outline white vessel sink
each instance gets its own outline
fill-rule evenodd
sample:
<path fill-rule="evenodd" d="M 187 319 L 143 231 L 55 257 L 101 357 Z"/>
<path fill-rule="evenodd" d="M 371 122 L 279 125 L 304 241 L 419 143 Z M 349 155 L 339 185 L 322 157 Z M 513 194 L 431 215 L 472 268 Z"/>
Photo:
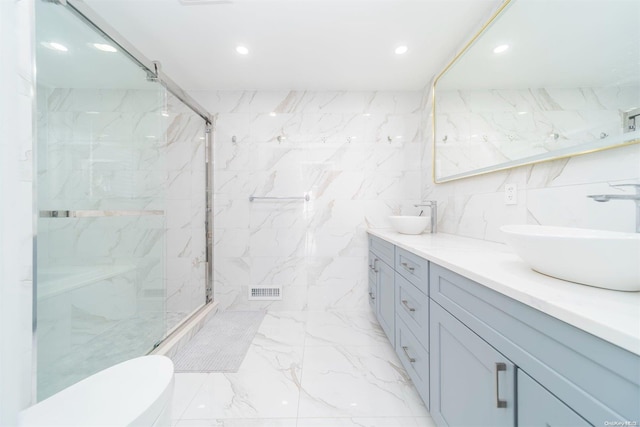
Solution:
<path fill-rule="evenodd" d="M 429 217 L 417 216 L 390 216 L 389 219 L 391 223 L 393 228 L 398 232 L 402 234 L 407 234 L 414 235 L 421 234 L 426 228 L 429 223 Z"/>
<path fill-rule="evenodd" d="M 509 225 L 501 227 L 501 231 L 505 233 L 507 242 L 522 259 L 535 271 L 561 279 L 592 286 L 614 290 L 629 291 L 640 291 L 640 233 L 629 233 L 573 228 L 531 225 Z"/>

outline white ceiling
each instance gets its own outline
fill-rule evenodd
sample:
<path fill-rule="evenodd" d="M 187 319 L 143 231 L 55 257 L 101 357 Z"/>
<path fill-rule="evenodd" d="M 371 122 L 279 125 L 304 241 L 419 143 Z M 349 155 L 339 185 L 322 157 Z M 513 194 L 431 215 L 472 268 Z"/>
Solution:
<path fill-rule="evenodd" d="M 160 60 L 165 72 L 185 90 L 420 90 L 431 80 L 489 17 L 503 0 L 232 0 L 227 3 L 184 5 L 177 0 L 84 0 L 102 17 L 151 60 Z M 410 49 L 404 56 L 395 55 L 394 48 L 405 43 Z M 250 51 L 245 57 L 236 53 L 234 48 L 240 44 L 248 47 Z"/>

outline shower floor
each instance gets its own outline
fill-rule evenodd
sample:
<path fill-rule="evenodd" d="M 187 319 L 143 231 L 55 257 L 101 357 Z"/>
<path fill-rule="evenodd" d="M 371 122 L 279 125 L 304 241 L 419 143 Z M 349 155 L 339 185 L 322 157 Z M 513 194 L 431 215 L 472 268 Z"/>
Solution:
<path fill-rule="evenodd" d="M 368 426 L 401 427 L 431 427 L 435 426 L 395 353 L 371 312 L 306 312 L 268 312 L 238 373 L 178 373 L 176 379 L 172 414 L 175 427 L 212 426 L 237 427 L 269 426 L 273 427 Z"/>

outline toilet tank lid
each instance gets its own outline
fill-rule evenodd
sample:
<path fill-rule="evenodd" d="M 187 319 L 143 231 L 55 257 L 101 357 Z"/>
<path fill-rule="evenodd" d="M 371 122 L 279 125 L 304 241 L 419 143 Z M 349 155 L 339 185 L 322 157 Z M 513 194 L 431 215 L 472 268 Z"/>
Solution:
<path fill-rule="evenodd" d="M 114 426 L 145 425 L 148 418 L 150 426 L 160 414 L 165 406 L 170 404 L 173 387 L 174 367 L 172 361 L 164 356 L 150 355 L 129 360 L 113 366 L 95 374 L 22 411 L 20 415 L 21 426 Z"/>

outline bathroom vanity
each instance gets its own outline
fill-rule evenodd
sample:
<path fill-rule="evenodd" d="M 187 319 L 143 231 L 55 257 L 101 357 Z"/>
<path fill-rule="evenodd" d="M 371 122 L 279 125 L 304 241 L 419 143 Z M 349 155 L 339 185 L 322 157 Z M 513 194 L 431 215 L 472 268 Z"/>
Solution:
<path fill-rule="evenodd" d="M 569 425 L 573 426 L 636 425 L 640 422 L 640 293 L 614 291 L 579 285 L 545 276 L 531 270 L 505 245 L 444 234 L 409 236 L 386 230 L 369 230 L 369 301 L 382 327 L 438 426 L 490 425 L 495 426 Z"/>

